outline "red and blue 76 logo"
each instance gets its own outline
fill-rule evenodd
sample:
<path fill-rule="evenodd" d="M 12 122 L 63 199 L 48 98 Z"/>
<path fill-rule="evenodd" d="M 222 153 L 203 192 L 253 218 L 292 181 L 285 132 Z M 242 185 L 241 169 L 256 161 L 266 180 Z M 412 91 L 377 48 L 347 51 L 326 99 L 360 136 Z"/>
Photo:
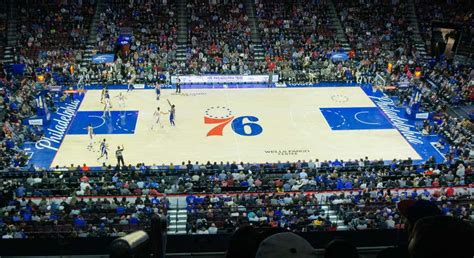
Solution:
<path fill-rule="evenodd" d="M 207 136 L 222 136 L 224 128 L 230 123 L 233 131 L 237 134 L 243 136 L 255 136 L 260 134 L 263 132 L 263 128 L 257 123 L 260 120 L 254 116 L 240 116 L 235 118 L 232 114 L 232 112 L 229 108 L 217 106 L 206 109 L 204 120 L 204 124 L 218 124 L 214 127 L 208 131 Z"/>

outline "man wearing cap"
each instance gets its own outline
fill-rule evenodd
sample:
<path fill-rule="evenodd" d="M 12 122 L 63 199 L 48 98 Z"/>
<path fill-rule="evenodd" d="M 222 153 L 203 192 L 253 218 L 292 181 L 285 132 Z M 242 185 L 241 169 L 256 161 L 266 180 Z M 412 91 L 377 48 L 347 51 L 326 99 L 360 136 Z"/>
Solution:
<path fill-rule="evenodd" d="M 441 211 L 436 204 L 430 201 L 426 200 L 403 200 L 396 205 L 400 213 L 405 219 L 405 227 L 409 235 L 410 235 L 413 227 L 418 220 L 425 217 L 432 216 L 442 215 Z"/>
<path fill-rule="evenodd" d="M 310 243 L 300 236 L 296 234 L 287 232 L 272 235 L 261 242 L 257 251 L 256 258 L 316 258 L 316 252 L 313 248 Z"/>

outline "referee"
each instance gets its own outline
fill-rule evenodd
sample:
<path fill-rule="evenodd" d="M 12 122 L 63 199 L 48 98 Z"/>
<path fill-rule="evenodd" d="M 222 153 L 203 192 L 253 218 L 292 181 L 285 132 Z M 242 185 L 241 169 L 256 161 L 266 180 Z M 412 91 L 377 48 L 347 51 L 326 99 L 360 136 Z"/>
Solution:
<path fill-rule="evenodd" d="M 176 93 L 181 93 L 181 82 L 179 77 L 177 75 L 176 82 Z"/>
<path fill-rule="evenodd" d="M 118 164 L 119 168 L 121 163 L 124 168 L 125 165 L 123 157 L 123 152 L 124 148 L 122 144 L 122 147 L 118 146 L 116 152 L 116 156 Z"/>

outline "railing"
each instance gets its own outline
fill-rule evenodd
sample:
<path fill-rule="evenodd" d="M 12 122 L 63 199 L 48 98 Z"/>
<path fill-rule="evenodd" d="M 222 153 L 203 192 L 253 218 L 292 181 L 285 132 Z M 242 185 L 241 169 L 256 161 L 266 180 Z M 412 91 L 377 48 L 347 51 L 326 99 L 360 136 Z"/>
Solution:
<path fill-rule="evenodd" d="M 41 171 L 29 171 L 27 167 L 20 171 L 16 170 L 0 170 L 0 177 L 9 176 L 26 177 L 31 174 L 34 175 L 39 175 L 45 172 L 49 172 L 63 174 L 73 173 L 74 175 L 91 174 L 114 174 L 120 172 L 138 172 L 145 175 L 150 175 L 162 173 L 173 173 L 179 175 L 191 172 L 196 173 L 215 174 L 223 171 L 228 172 L 238 172 L 248 170 L 259 173 L 286 173 L 287 170 L 293 170 L 297 169 L 295 163 L 291 163 L 278 163 L 266 164 L 262 163 L 258 164 L 244 164 L 244 169 L 233 168 L 228 164 L 223 165 L 221 164 L 211 164 L 210 167 L 217 166 L 219 168 L 207 168 L 191 169 L 167 166 L 165 165 L 153 168 L 148 166 L 143 169 L 139 168 L 133 168 L 130 170 L 127 168 L 119 170 L 116 168 L 111 167 L 107 169 L 99 169 L 91 168 L 90 171 L 72 170 L 65 168 L 61 170 L 56 170 L 52 169 Z M 390 164 L 384 164 L 384 162 L 376 161 L 371 161 L 371 164 L 360 166 L 355 162 L 341 166 L 331 166 L 326 162 L 322 162 L 320 167 L 316 168 L 303 167 L 298 170 L 305 169 L 309 173 L 316 173 L 333 172 L 335 169 L 339 172 L 356 172 L 360 167 L 369 171 L 372 169 L 390 169 Z M 423 168 L 428 168 L 428 165 L 422 164 L 415 165 L 410 162 L 406 162 L 397 165 L 398 168 L 413 167 L 414 169 Z M 442 163 L 430 164 L 430 166 L 435 168 L 439 167 L 442 168 L 447 166 Z M 204 166 L 202 163 L 200 166 Z"/>

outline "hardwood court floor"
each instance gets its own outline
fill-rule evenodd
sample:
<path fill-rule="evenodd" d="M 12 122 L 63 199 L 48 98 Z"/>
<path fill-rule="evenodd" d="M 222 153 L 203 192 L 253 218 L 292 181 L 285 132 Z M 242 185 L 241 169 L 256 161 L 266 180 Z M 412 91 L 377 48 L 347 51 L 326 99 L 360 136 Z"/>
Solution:
<path fill-rule="evenodd" d="M 170 90 L 164 90 L 160 101 L 156 101 L 154 90 L 136 90 L 128 93 L 123 90 L 111 90 L 112 109 L 118 119 L 102 119 L 88 114 L 103 110 L 103 106 L 100 102 L 100 90 L 88 90 L 78 111 L 85 115 L 73 122 L 81 128 L 70 128 L 80 133 L 66 135 L 53 161 L 52 166 L 85 163 L 90 166 L 98 166 L 103 163 L 116 165 L 115 152 L 118 145 L 125 146 L 124 157 L 126 163 L 165 164 L 180 164 L 184 161 L 215 162 L 225 161 L 266 162 L 310 160 L 358 159 L 367 156 L 371 159 L 420 159 L 419 155 L 397 130 L 385 121 L 379 122 L 383 118 L 374 104 L 360 87 L 321 87 L 315 88 L 214 89 L 196 89 L 183 91 L 184 95 L 176 95 Z M 176 105 L 176 127 L 171 127 L 166 114 L 162 116 L 163 129 L 156 125 L 152 131 L 151 127 L 154 122 L 153 112 L 159 107 L 166 112 L 170 109 L 167 100 Z M 95 127 L 100 126 L 110 128 L 96 135 L 94 151 L 87 150 L 89 140 L 84 128 L 91 122 Z M 98 160 L 98 142 L 105 138 L 109 146 L 109 160 Z M 125 107 L 119 107 L 116 96 L 121 92 L 126 96 Z M 219 127 L 207 135 L 211 129 L 219 125 L 215 122 L 228 122 L 219 136 Z M 134 121 L 124 114 L 137 114 Z M 121 133 L 113 133 L 122 128 L 129 128 Z"/>

